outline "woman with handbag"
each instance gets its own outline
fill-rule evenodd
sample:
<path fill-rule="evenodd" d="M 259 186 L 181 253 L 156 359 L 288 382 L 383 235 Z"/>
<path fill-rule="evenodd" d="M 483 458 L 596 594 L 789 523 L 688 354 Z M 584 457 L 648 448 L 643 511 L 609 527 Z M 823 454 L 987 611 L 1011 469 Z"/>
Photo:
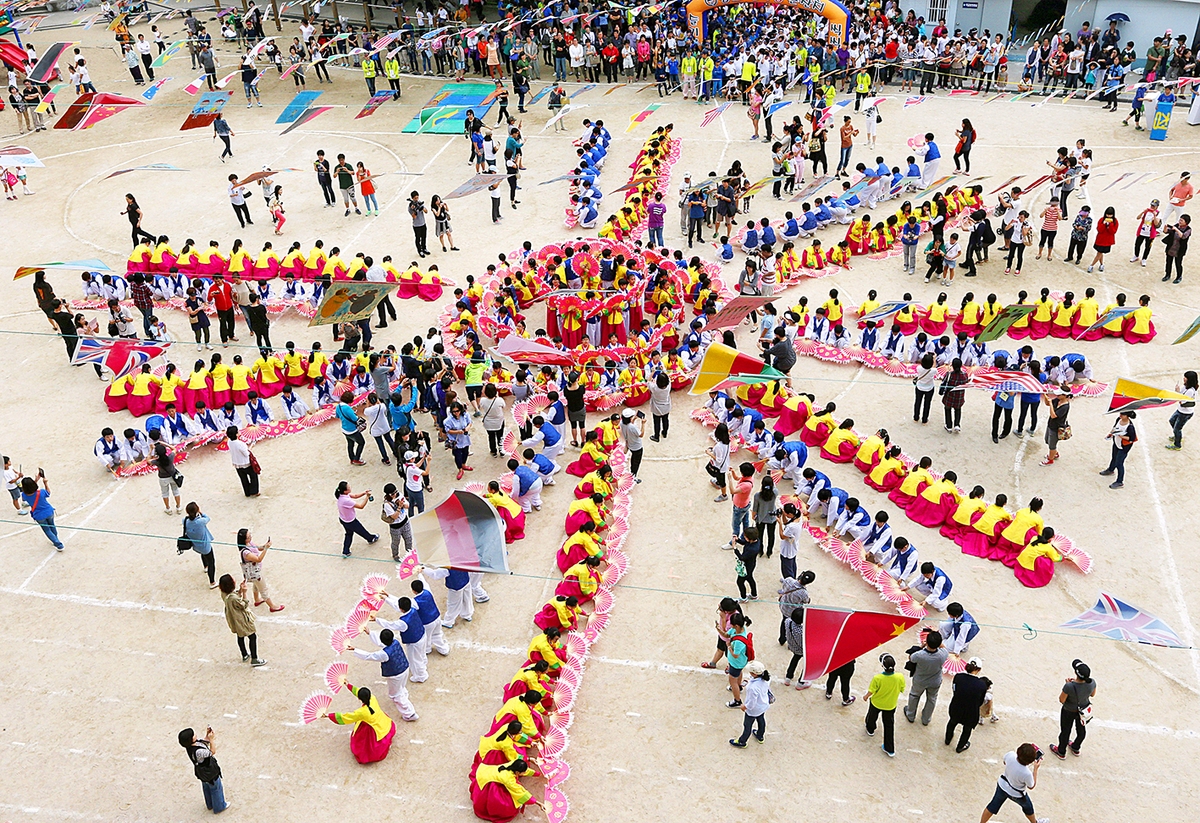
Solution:
<path fill-rule="evenodd" d="M 361 458 L 362 452 L 365 446 L 365 439 L 362 433 L 367 425 L 367 421 L 358 415 L 352 405 L 354 398 L 353 392 L 346 391 L 340 397 L 340 401 L 336 407 L 335 412 L 341 424 L 342 432 L 346 439 L 348 456 L 351 465 L 361 466 L 366 464 Z"/>
<path fill-rule="evenodd" d="M 1068 440 L 1071 436 L 1071 431 L 1067 421 L 1072 397 L 1068 383 L 1057 389 L 1050 387 L 1043 395 L 1043 401 L 1049 409 L 1049 414 L 1046 425 L 1045 442 L 1048 447 L 1047 456 L 1041 461 L 1041 465 L 1046 466 L 1053 464 L 1059 457 L 1057 447 L 1060 440 Z"/>
<path fill-rule="evenodd" d="M 1096 683 L 1091 676 L 1090 667 L 1077 658 L 1071 663 L 1075 677 L 1067 679 L 1060 694 L 1060 733 L 1057 745 L 1051 745 L 1050 750 L 1060 759 L 1065 759 L 1067 749 L 1079 757 L 1081 745 L 1086 736 L 1086 724 L 1091 715 L 1091 698 L 1096 694 Z M 1072 725 L 1075 731 L 1075 741 L 1070 740 Z"/>
<path fill-rule="evenodd" d="M 215 572 L 215 558 L 213 548 L 213 538 L 208 528 L 209 517 L 201 512 L 199 505 L 191 501 L 186 508 L 186 516 L 183 522 L 183 537 L 190 542 L 190 548 L 201 556 L 203 567 L 209 579 L 210 589 L 217 588 Z"/>
<path fill-rule="evenodd" d="M 156 467 L 161 490 L 165 514 L 183 514 L 180 496 L 180 486 L 183 478 L 176 468 L 172 457 L 166 444 L 160 442 L 155 445 L 155 454 L 154 463 Z M 173 512 L 170 504 L 170 497 L 173 493 L 175 500 L 175 509 Z"/>
<path fill-rule="evenodd" d="M 258 478 L 260 471 L 257 461 L 246 444 L 239 439 L 239 429 L 235 426 L 231 426 L 226 431 L 228 442 L 228 449 L 232 464 L 237 472 L 245 497 L 259 497 L 259 482 Z"/>

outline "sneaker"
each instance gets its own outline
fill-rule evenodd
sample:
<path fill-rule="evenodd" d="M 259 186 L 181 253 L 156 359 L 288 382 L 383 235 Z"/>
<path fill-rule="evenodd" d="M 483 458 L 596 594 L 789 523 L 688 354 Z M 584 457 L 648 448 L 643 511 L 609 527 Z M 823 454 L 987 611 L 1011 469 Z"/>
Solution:
<path fill-rule="evenodd" d="M 953 429 L 954 433 L 960 433 L 961 429 L 961 427 L 956 425 Z"/>
<path fill-rule="evenodd" d="M 850 705 L 854 703 L 856 699 L 856 697 L 852 695 L 848 700 L 844 700 L 841 705 L 844 707 Z"/>
<path fill-rule="evenodd" d="M 1109 485 L 1109 489 L 1119 489 L 1123 488 L 1124 482 L 1118 481 Z"/>
<path fill-rule="evenodd" d="M 868 736 L 874 736 L 876 732 L 872 730 L 867 729 L 866 732 Z"/>
<path fill-rule="evenodd" d="M 1136 256 L 1129 258 L 1129 262 L 1136 262 L 1138 259 L 1138 257 Z"/>
<path fill-rule="evenodd" d="M 713 499 L 714 501 L 719 503 L 728 500 L 728 495 L 723 494 Z"/>
<path fill-rule="evenodd" d="M 1105 469 L 1107 470 L 1100 471 L 1099 474 L 1101 476 L 1110 476 L 1115 473 L 1113 469 Z"/>
<path fill-rule="evenodd" d="M 345 211 L 345 215 L 344 216 L 348 217 L 350 214 L 350 209 L 347 208 Z"/>
<path fill-rule="evenodd" d="M 251 659 L 251 667 L 260 667 L 266 665 L 266 661 L 262 659 Z"/>
<path fill-rule="evenodd" d="M 742 701 L 735 699 L 725 704 L 729 708 L 740 708 L 742 705 Z"/>
<path fill-rule="evenodd" d="M 1142 259 L 1141 264 L 1140 262 L 1141 267 L 1146 267 L 1146 261 Z"/>
<path fill-rule="evenodd" d="M 752 735 L 757 742 L 761 744 L 765 743 L 765 737 L 761 737 L 756 735 Z"/>
<path fill-rule="evenodd" d="M 733 545 L 731 543 L 727 543 L 727 544 L 720 546 L 721 550 L 727 551 L 731 551 L 733 549 Z"/>
<path fill-rule="evenodd" d="M 795 684 L 795 689 L 799 691 L 804 690 L 811 688 L 811 682 L 800 681 Z"/>
<path fill-rule="evenodd" d="M 1049 747 L 1051 752 L 1061 760 L 1065 760 L 1065 752 L 1058 747 L 1057 744 L 1053 744 Z"/>
<path fill-rule="evenodd" d="M 961 753 L 965 751 L 970 748 L 970 741 L 957 745 L 955 749 L 956 753 Z"/>
<path fill-rule="evenodd" d="M 1177 446 L 1172 443 L 1166 446 L 1167 450 L 1177 451 L 1181 450 L 1181 446 Z M 24 514 L 27 512 L 22 512 L 20 513 Z"/>
<path fill-rule="evenodd" d="M 786 678 L 783 680 L 783 684 L 785 687 L 793 685 L 792 684 L 792 679 L 790 678 Z"/>
<path fill-rule="evenodd" d="M 243 663 L 249 662 L 251 658 L 249 654 L 243 654 L 242 657 Z"/>
<path fill-rule="evenodd" d="M 881 749 L 890 758 L 894 758 L 896 753 L 887 751 L 885 747 L 881 745 Z"/>
<path fill-rule="evenodd" d="M 1099 266 L 1099 270 L 1100 272 L 1104 272 L 1105 268 L 1103 263 L 1102 262 Z"/>
<path fill-rule="evenodd" d="M 736 739 L 729 739 L 729 745 L 739 748 L 746 748 L 747 744 Z"/>
<path fill-rule="evenodd" d="M 1089 266 L 1087 269 L 1087 273 L 1092 273 L 1094 269 L 1094 266 L 1090 265 Z"/>

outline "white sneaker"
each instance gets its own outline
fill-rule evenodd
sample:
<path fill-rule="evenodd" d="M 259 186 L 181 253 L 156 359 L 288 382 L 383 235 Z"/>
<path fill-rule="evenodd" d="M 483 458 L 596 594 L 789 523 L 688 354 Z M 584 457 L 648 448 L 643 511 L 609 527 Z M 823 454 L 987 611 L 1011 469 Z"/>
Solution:
<path fill-rule="evenodd" d="M 1141 267 L 1146 267 L 1146 261 L 1142 259 L 1141 264 L 1140 262 Z"/>
<path fill-rule="evenodd" d="M 1136 262 L 1138 259 L 1138 257 L 1136 256 L 1130 258 L 1129 262 Z"/>
<path fill-rule="evenodd" d="M 1104 265 L 1102 262 L 1099 266 L 1099 270 L 1100 272 L 1104 272 Z"/>

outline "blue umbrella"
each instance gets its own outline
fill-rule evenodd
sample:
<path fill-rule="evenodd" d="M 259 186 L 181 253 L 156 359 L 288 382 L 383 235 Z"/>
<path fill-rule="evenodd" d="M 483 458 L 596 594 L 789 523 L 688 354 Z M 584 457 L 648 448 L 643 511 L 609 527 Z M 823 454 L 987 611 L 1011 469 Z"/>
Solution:
<path fill-rule="evenodd" d="M 1130 17 L 1123 13 L 1114 13 L 1109 15 L 1106 19 L 1107 21 L 1124 22 L 1130 22 Z"/>

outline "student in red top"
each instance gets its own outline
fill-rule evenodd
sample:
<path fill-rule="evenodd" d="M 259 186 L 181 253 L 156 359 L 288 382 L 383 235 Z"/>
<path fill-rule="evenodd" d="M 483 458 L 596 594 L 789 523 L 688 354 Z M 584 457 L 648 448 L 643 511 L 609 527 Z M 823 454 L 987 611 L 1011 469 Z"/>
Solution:
<path fill-rule="evenodd" d="M 1039 215 L 1043 220 L 1037 254 L 1035 259 L 1041 259 L 1043 248 L 1047 248 L 1047 261 L 1052 260 L 1053 246 L 1061 216 L 1058 197 L 1052 197 L 1049 204 Z"/>
<path fill-rule="evenodd" d="M 1119 226 L 1114 207 L 1110 206 L 1105 209 L 1103 217 L 1096 223 L 1096 236 L 1093 245 L 1096 255 L 1087 270 L 1090 274 L 1098 263 L 1101 272 L 1104 272 L 1104 257 L 1112 248 L 1115 243 L 1115 237 Z"/>
<path fill-rule="evenodd" d="M 735 540 L 740 537 L 749 524 L 749 510 L 754 488 L 753 476 L 754 472 L 753 463 L 743 462 L 738 467 L 736 473 L 732 466 L 729 469 L 729 482 L 733 505 L 732 522 L 732 537 L 730 542 L 722 548 L 732 550 Z"/>
<path fill-rule="evenodd" d="M 217 273 L 213 275 L 213 282 L 206 295 L 207 300 L 214 304 L 218 317 L 220 337 L 223 345 L 227 345 L 229 341 L 239 341 L 235 334 L 235 323 L 234 300 L 231 286 L 224 279 L 223 274 Z"/>

